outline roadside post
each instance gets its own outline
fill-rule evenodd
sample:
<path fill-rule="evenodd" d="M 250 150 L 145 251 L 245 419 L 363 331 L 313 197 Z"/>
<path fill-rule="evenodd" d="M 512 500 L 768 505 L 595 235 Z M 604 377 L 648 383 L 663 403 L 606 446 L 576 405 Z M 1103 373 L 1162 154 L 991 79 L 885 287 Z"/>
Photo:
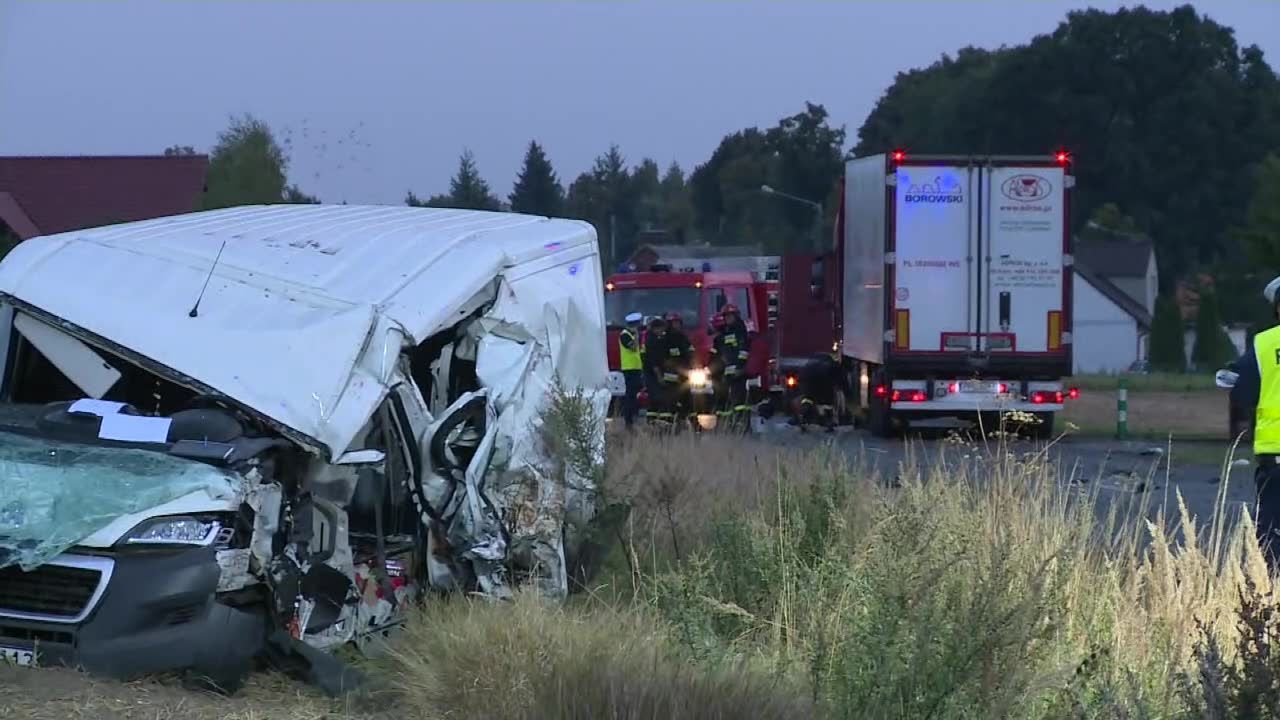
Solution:
<path fill-rule="evenodd" d="M 1127 439 L 1127 383 L 1126 379 L 1122 377 L 1119 381 L 1117 393 L 1117 414 L 1116 437 L 1119 441 Z"/>

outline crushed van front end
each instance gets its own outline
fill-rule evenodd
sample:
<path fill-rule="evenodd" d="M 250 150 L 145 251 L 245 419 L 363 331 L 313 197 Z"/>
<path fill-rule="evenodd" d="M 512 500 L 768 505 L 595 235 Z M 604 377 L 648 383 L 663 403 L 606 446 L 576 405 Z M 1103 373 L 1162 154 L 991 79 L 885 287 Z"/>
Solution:
<path fill-rule="evenodd" d="M 222 573 L 212 547 L 171 551 L 88 554 L 66 553 L 27 572 L 16 565 L 0 569 L 0 652 L 17 664 L 78 667 L 101 676 L 127 678 L 153 673 L 187 670 L 225 689 L 233 689 L 263 650 L 266 633 L 266 615 L 252 605 L 236 606 L 216 592 Z"/>

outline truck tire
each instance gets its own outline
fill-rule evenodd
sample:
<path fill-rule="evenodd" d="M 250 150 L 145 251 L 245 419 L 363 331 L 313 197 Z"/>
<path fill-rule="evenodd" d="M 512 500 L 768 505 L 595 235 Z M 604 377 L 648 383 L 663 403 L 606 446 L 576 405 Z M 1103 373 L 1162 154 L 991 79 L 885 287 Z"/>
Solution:
<path fill-rule="evenodd" d="M 893 437 L 893 427 L 891 414 L 886 404 L 873 401 L 869 409 L 867 422 L 869 430 L 874 437 L 887 439 Z"/>
<path fill-rule="evenodd" d="M 1051 440 L 1054 436 L 1054 425 L 1055 413 L 1049 412 L 1044 413 L 1034 413 L 1040 422 L 1031 426 L 1030 431 L 1031 436 L 1037 440 Z"/>
<path fill-rule="evenodd" d="M 893 437 L 895 429 L 888 399 L 876 397 L 873 392 L 868 392 L 867 427 L 874 437 L 889 439 Z M 889 384 L 879 372 L 872 372 L 870 376 L 870 384 L 872 388 L 880 384 Z"/>

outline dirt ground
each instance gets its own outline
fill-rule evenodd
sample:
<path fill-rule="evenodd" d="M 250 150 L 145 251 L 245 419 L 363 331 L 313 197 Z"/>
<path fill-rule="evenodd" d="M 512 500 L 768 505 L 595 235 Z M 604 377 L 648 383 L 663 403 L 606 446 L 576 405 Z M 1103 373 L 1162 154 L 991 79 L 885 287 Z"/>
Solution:
<path fill-rule="evenodd" d="M 1226 440 L 1228 435 L 1228 400 L 1226 392 L 1215 390 L 1198 391 L 1130 391 L 1128 395 L 1128 430 L 1134 437 L 1164 438 L 1171 434 L 1176 438 L 1215 439 Z M 1069 402 L 1062 419 L 1079 427 L 1081 433 L 1091 435 L 1109 435 L 1114 433 L 1116 425 L 1117 403 L 1115 392 L 1085 391 L 1077 400 Z M 1060 422 L 1058 430 L 1066 429 Z"/>
<path fill-rule="evenodd" d="M 19 668 L 0 664 L 0 717 L 27 720 L 255 720 L 333 720 L 344 718 L 377 720 L 394 717 L 376 702 L 352 700 L 346 703 L 331 701 L 305 685 L 281 676 L 262 673 L 254 675 L 246 688 L 232 698 L 184 688 L 178 681 L 159 680 L 125 683 L 91 679 L 82 674 L 68 670 Z"/>

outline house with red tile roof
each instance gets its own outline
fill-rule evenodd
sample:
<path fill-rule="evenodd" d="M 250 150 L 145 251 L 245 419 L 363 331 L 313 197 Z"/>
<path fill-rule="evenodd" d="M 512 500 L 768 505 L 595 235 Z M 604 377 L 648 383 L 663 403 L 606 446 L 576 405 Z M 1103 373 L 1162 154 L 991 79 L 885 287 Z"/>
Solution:
<path fill-rule="evenodd" d="M 164 156 L 38 156 L 0 157 L 0 236 L 11 234 L 19 241 L 32 237 L 122 222 L 142 220 L 191 212 L 200 209 L 209 157 L 202 155 L 168 155 Z"/>

